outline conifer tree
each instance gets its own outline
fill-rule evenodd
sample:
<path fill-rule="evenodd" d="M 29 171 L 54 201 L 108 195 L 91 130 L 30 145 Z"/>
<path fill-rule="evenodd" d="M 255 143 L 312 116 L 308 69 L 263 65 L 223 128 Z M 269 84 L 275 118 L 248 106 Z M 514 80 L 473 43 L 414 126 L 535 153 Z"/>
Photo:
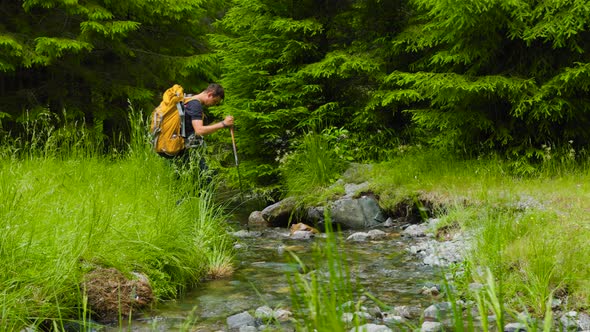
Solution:
<path fill-rule="evenodd" d="M 411 25 L 393 41 L 390 49 L 405 58 L 414 60 L 401 67 L 395 68 L 384 80 L 379 95 L 382 106 L 408 111 L 416 125 L 432 133 L 430 142 L 437 145 L 477 152 L 483 149 L 498 149 L 518 155 L 535 156 L 544 144 L 554 144 L 571 140 L 580 144 L 587 144 L 590 137 L 587 129 L 590 120 L 586 115 L 590 107 L 588 96 L 589 83 L 590 3 L 582 0 L 554 1 L 491 1 L 483 0 L 465 1 L 413 0 L 416 11 Z"/>
<path fill-rule="evenodd" d="M 290 144 L 310 128 L 343 128 L 352 132 L 355 137 L 371 141 L 370 136 L 382 126 L 380 119 L 365 111 L 369 92 L 376 85 L 386 66 L 386 54 L 382 54 L 378 40 L 400 29 L 404 21 L 403 2 L 371 0 L 367 1 L 273 0 L 235 0 L 231 8 L 218 25 L 223 33 L 212 36 L 212 42 L 222 62 L 223 70 L 222 84 L 228 89 L 228 99 L 222 110 L 238 115 L 238 127 L 245 128 L 241 132 L 241 151 L 252 164 L 248 169 L 256 169 L 259 175 L 269 175 L 271 180 L 275 172 L 276 161 L 290 148 Z"/>
<path fill-rule="evenodd" d="M 202 89 L 207 82 L 213 80 L 216 73 L 215 62 L 205 54 L 208 49 L 206 34 L 211 28 L 211 18 L 221 15 L 225 0 L 195 0 L 173 1 L 122 0 L 118 1 L 96 0 L 87 1 L 69 0 L 0 0 L 3 19 L 0 30 L 0 112 L 16 117 L 25 109 L 31 109 L 38 105 L 48 107 L 55 112 L 61 112 L 64 107 L 70 113 L 79 112 L 86 115 L 100 130 L 104 119 L 112 123 L 123 122 L 128 100 L 145 103 L 146 108 L 152 107 L 160 97 L 161 91 L 174 83 L 182 83 L 189 89 Z"/>

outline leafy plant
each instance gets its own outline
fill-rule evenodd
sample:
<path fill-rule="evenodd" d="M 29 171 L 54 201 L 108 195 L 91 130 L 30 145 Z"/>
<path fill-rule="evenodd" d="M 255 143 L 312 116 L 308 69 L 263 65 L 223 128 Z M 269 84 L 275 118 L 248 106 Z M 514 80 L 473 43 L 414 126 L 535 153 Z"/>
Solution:
<path fill-rule="evenodd" d="M 314 330 L 321 331 L 346 331 L 348 324 L 342 320 L 342 314 L 348 310 L 354 311 L 355 305 L 355 295 L 353 286 L 344 253 L 339 247 L 338 233 L 333 230 L 328 211 L 326 217 L 326 238 L 314 248 L 314 260 L 310 270 L 295 254 L 291 253 L 292 258 L 299 264 L 304 273 L 300 274 L 287 275 L 294 312 L 297 316 L 297 324 L 301 324 L 303 328 L 310 331 Z M 359 325 L 358 316 L 353 324 Z"/>
<path fill-rule="evenodd" d="M 335 181 L 343 170 L 346 164 L 329 145 L 325 137 L 321 134 L 310 131 L 307 135 L 303 137 L 301 145 L 294 152 L 284 157 L 281 168 L 287 189 L 287 195 L 300 195 L 304 193 L 308 193 L 328 185 Z"/>

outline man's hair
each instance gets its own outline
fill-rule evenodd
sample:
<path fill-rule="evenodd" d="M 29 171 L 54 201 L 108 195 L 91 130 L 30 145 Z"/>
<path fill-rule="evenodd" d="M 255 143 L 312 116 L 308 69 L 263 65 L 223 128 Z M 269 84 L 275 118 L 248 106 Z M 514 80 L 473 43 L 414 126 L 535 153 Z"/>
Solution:
<path fill-rule="evenodd" d="M 219 84 L 215 83 L 210 83 L 206 90 L 206 91 L 212 93 L 214 97 L 220 97 L 222 101 L 224 98 L 224 91 L 223 87 Z"/>

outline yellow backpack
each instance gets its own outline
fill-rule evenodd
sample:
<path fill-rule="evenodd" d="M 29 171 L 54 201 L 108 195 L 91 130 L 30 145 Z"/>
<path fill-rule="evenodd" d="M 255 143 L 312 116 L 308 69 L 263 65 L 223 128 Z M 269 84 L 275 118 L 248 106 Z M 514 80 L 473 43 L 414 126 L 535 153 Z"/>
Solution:
<path fill-rule="evenodd" d="M 185 148 L 185 132 L 184 109 L 183 104 L 184 94 L 182 86 L 176 84 L 164 92 L 162 101 L 158 107 L 152 112 L 151 119 L 150 130 L 152 138 L 152 144 L 156 152 L 171 156 L 175 156 Z"/>

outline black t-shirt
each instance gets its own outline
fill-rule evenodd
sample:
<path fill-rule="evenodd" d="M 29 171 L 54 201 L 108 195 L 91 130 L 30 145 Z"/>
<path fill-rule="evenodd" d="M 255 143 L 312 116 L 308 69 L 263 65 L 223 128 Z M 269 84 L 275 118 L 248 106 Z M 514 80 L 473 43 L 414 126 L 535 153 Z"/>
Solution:
<path fill-rule="evenodd" d="M 199 100 L 194 99 L 188 102 L 184 107 L 185 111 L 185 116 L 186 138 L 195 133 L 192 123 L 193 120 L 203 120 L 204 118 L 203 108 Z"/>

